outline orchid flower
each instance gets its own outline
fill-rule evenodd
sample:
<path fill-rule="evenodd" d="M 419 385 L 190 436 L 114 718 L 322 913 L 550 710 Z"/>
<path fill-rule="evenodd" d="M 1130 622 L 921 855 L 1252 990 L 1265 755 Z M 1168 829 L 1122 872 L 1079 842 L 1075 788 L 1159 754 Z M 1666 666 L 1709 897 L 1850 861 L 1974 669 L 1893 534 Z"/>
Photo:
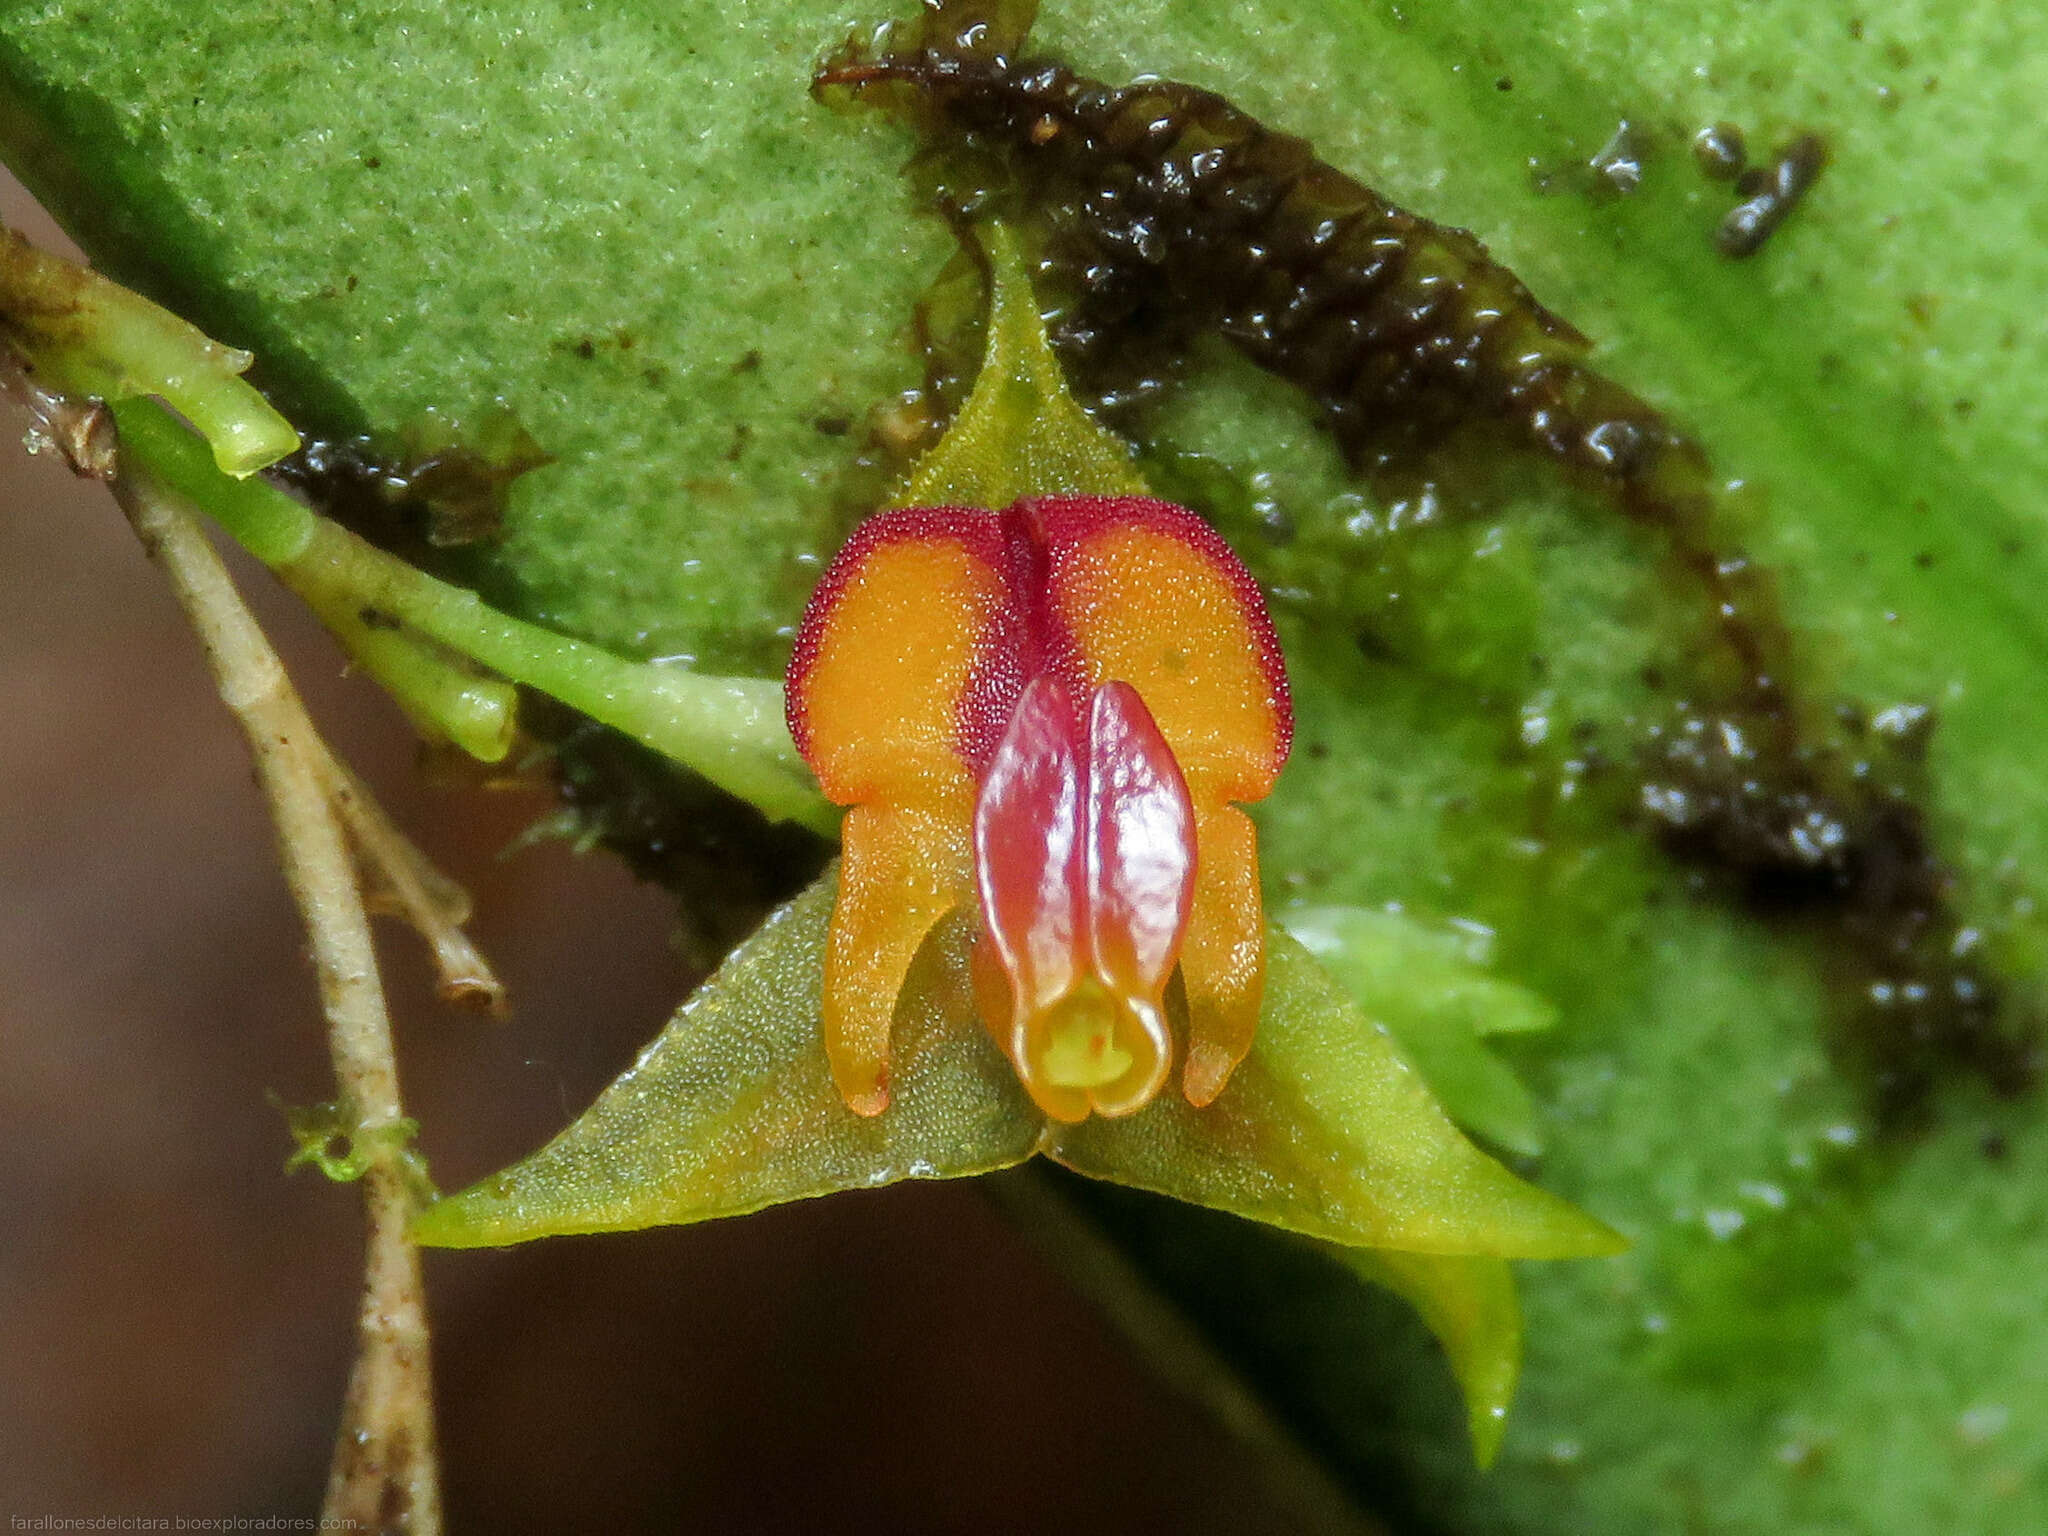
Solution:
<path fill-rule="evenodd" d="M 861 526 L 820 581 L 801 626 L 787 686 L 790 732 L 832 800 L 851 807 L 825 971 L 823 1030 L 837 1085 L 850 1107 L 869 1115 L 886 1107 L 890 1025 L 911 959 L 937 920 L 971 900 L 980 916 L 972 973 L 979 1014 L 1042 1111 L 1065 1122 L 1141 1109 L 1167 1081 L 1175 1054 L 1165 993 L 1178 962 L 1187 984 L 1186 1096 L 1197 1107 L 1213 1101 L 1249 1048 L 1259 1015 L 1264 949 L 1255 831 L 1236 803 L 1264 798 L 1287 755 L 1292 714 L 1277 642 L 1256 585 L 1222 540 L 1194 513 L 1143 497 L 1024 498 L 1003 511 L 919 507 L 882 513 Z"/>

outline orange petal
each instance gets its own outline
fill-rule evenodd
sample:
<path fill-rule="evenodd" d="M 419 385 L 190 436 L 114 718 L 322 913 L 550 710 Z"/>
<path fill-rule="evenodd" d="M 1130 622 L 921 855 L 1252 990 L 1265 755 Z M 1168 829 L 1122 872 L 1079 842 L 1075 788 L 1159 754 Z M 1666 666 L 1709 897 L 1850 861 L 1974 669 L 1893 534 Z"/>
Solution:
<path fill-rule="evenodd" d="M 1050 614 L 1069 638 L 1081 685 L 1092 688 L 1116 679 L 1137 689 L 1172 749 L 1198 805 L 1263 799 L 1285 761 L 1292 732 L 1291 702 L 1276 640 L 1258 587 L 1219 535 L 1195 514 L 1167 503 L 1140 499 L 1057 498 L 1019 504 L 1040 527 L 1048 555 L 1047 585 Z"/>
<path fill-rule="evenodd" d="M 835 558 L 808 604 L 788 673 L 788 723 L 797 747 L 834 803 L 849 805 L 884 800 L 930 805 L 940 797 L 971 794 L 972 776 L 963 749 L 963 703 L 984 688 L 978 672 L 1001 658 L 1001 619 L 1012 607 L 1004 565 L 1002 534 L 992 514 L 963 509 L 914 509 L 870 518 Z"/>
<path fill-rule="evenodd" d="M 964 811 L 938 818 L 884 806 L 860 806 L 845 817 L 839 886 L 828 938 L 822 999 L 822 1032 L 835 1083 L 848 1106 L 862 1115 L 880 1114 L 889 1101 L 887 1074 L 894 1007 L 915 954 L 932 927 L 961 901 L 969 864 Z"/>
<path fill-rule="evenodd" d="M 1181 961 L 1190 1017 L 1189 1049 L 1183 1077 L 1184 1095 L 1198 1108 L 1213 1102 L 1250 1048 L 1259 1022 L 1264 976 L 1263 915 L 1254 826 L 1243 811 L 1223 805 L 1198 815 L 1196 840 L 1201 871 Z"/>
<path fill-rule="evenodd" d="M 891 1021 L 904 978 L 924 935 L 971 891 L 972 773 L 961 752 L 962 701 L 986 656 L 1009 596 L 998 558 L 1003 544 L 990 514 L 958 509 L 925 509 L 870 518 L 835 559 L 808 606 L 787 681 L 791 733 L 830 799 L 853 807 L 842 827 L 844 852 L 825 965 L 822 1027 L 835 1081 L 850 1108 L 873 1115 L 886 1106 Z"/>

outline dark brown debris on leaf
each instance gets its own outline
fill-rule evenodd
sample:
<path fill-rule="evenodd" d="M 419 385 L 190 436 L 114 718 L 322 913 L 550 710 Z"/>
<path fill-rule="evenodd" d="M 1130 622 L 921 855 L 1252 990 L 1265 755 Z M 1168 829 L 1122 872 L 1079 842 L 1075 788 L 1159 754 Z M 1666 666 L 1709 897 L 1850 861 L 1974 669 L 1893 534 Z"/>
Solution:
<path fill-rule="evenodd" d="M 793 823 L 768 821 L 760 812 L 612 730 L 545 696 L 530 693 L 522 700 L 522 723 L 551 748 L 553 780 L 564 811 L 560 831 L 596 842 L 621 857 L 639 877 L 655 882 L 678 898 L 691 965 L 707 971 L 775 906 L 807 886 L 822 870 L 833 849 L 823 838 Z"/>
<path fill-rule="evenodd" d="M 372 438 L 314 439 L 270 470 L 272 477 L 300 492 L 320 510 L 382 547 L 409 556 L 488 542 L 499 536 L 513 485 L 521 477 L 554 461 L 507 407 L 500 406 L 481 414 L 473 425 L 433 414 L 400 433 L 395 443 Z"/>
<path fill-rule="evenodd" d="M 1733 181 L 1739 178 L 1747 167 L 1747 152 L 1745 136 L 1739 126 L 1722 120 L 1703 128 L 1694 136 L 1692 144 L 1695 161 L 1703 175 L 1713 180 Z"/>
<path fill-rule="evenodd" d="M 1769 165 L 1740 172 L 1735 189 L 1744 199 L 1722 219 L 1715 233 L 1716 248 L 1731 258 L 1745 258 L 1758 252 L 1815 183 L 1828 160 L 1825 142 L 1816 134 L 1804 132 L 1779 151 Z"/>

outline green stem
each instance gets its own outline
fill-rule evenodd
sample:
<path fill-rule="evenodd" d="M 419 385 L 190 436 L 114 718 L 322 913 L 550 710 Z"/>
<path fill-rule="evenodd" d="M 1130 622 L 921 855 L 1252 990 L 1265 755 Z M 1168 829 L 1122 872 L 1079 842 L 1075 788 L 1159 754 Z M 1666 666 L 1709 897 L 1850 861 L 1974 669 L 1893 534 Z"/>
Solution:
<path fill-rule="evenodd" d="M 513 686 L 481 673 L 444 648 L 425 644 L 415 635 L 384 620 L 348 594 L 327 588 L 301 593 L 354 660 L 390 693 L 425 738 L 448 740 L 482 762 L 497 763 L 506 756 L 513 742 L 518 694 Z"/>
<path fill-rule="evenodd" d="M 421 642 L 430 642 L 557 699 L 659 751 L 778 819 L 794 820 L 829 834 L 836 830 L 838 812 L 824 801 L 786 732 L 780 683 L 769 679 L 717 677 L 625 658 L 501 613 L 467 590 L 439 580 L 365 542 L 263 480 L 236 481 L 220 473 L 201 444 L 153 401 L 124 401 L 114 408 L 124 448 L 175 489 L 202 507 L 294 590 L 324 614 L 339 608 L 387 638 L 384 663 L 403 679 L 409 667 L 421 668 L 415 698 L 429 692 L 426 668 L 448 666 Z M 411 658 L 394 648 L 400 639 L 412 644 Z"/>
<path fill-rule="evenodd" d="M 0 338 L 34 360 L 42 385 L 79 398 L 96 397 L 111 401 L 160 394 L 207 438 L 220 471 L 239 477 L 254 473 L 300 446 L 296 430 L 239 376 L 252 362 L 251 354 L 220 344 L 158 305 L 74 263 L 38 250 L 13 231 L 0 226 Z"/>

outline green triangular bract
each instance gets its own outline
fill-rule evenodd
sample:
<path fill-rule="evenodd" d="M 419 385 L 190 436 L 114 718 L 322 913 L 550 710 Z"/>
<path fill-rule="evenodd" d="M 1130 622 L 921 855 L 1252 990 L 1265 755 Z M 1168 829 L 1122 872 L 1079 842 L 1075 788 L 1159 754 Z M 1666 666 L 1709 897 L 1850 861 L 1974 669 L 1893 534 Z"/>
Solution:
<path fill-rule="evenodd" d="M 1617 1252 L 1624 1244 L 1611 1230 L 1490 1160 L 1458 1132 L 1383 1030 L 1366 1020 L 1298 945 L 1272 929 L 1267 995 L 1258 1044 L 1216 1104 L 1199 1112 L 1171 1093 L 1128 1120 L 1045 1125 L 974 1017 L 965 963 L 970 923 L 950 919 L 918 957 L 898 1006 L 890 1110 L 870 1120 L 848 1111 L 829 1080 L 819 1024 L 823 956 L 837 869 L 775 915 L 679 1012 L 655 1043 L 570 1128 L 528 1159 L 426 1209 L 415 1224 L 419 1241 L 436 1246 L 491 1246 L 553 1235 L 693 1222 L 838 1190 L 991 1171 L 1041 1151 L 1079 1172 L 1190 1201 L 1333 1242 L 1437 1254 L 1558 1258 Z"/>
<path fill-rule="evenodd" d="M 1427 1253 L 1544 1258 L 1610 1255 L 1627 1246 L 1619 1235 L 1563 1200 L 1521 1180 L 1472 1145 L 1454 1126 L 1384 1029 L 1370 1022 L 1296 941 L 1269 926 L 1266 996 L 1255 1046 L 1214 1105 L 1200 1112 L 1170 1094 L 1125 1121 L 1092 1120 L 1054 1129 L 1044 1150 L 1079 1173 L 1154 1191 L 1333 1242 Z"/>
<path fill-rule="evenodd" d="M 1056 494 L 1149 495 L 1123 442 L 1095 423 L 1073 398 L 1050 344 L 1015 239 L 1005 227 L 992 223 L 981 230 L 991 270 L 991 298 L 985 359 L 969 397 L 944 435 L 916 464 L 896 500 L 897 505 L 1002 508 L 1023 496 Z"/>
<path fill-rule="evenodd" d="M 556 1234 L 635 1229 L 741 1214 L 774 1203 L 916 1177 L 949 1177 L 991 1171 L 1029 1156 L 1040 1125 L 1036 1113 L 978 1023 L 966 988 L 964 923 L 945 924 L 914 966 L 897 1012 L 891 1106 L 884 1115 L 864 1119 L 845 1108 L 828 1075 L 819 1022 L 825 936 L 837 883 L 836 867 L 776 914 L 679 1010 L 663 1033 L 584 1115 L 533 1156 L 421 1211 L 413 1230 L 422 1244 L 450 1247 L 498 1246 Z"/>

